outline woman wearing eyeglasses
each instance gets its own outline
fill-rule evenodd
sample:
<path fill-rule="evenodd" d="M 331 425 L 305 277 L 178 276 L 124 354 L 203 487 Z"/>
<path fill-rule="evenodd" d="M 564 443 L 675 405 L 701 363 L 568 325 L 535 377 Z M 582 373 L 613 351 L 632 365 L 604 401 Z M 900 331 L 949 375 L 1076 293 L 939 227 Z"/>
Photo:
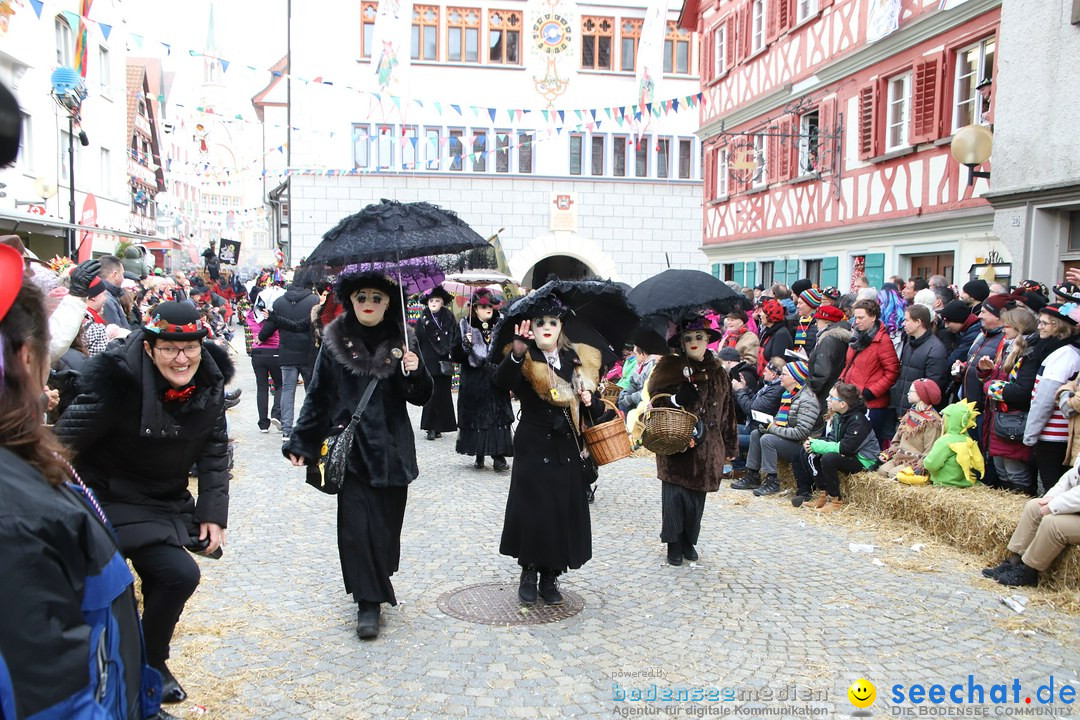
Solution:
<path fill-rule="evenodd" d="M 187 695 L 166 666 L 172 635 L 186 602 L 199 584 L 200 568 L 185 548 L 216 558 L 225 540 L 229 494 L 224 389 L 235 371 L 225 349 L 202 340 L 208 335 L 197 309 L 189 303 L 167 302 L 155 306 L 145 327 L 130 334 L 125 341 L 89 361 L 79 382 L 78 395 L 57 423 L 55 432 L 74 454 L 74 464 L 85 483 L 93 489 L 116 532 L 118 544 L 142 580 L 145 640 L 148 662 L 163 675 L 162 701 L 181 702 Z M 199 486 L 197 503 L 188 490 L 188 474 L 193 465 L 197 467 Z"/>

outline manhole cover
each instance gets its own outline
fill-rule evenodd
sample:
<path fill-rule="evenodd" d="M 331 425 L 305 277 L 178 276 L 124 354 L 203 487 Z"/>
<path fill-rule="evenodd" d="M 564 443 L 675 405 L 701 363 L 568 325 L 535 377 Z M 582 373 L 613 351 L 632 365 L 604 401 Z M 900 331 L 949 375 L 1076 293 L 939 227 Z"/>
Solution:
<path fill-rule="evenodd" d="M 541 599 L 534 606 L 524 606 L 517 597 L 517 584 L 485 583 L 468 586 L 442 594 L 436 602 L 440 610 L 450 616 L 471 622 L 494 625 L 527 625 L 557 622 L 578 614 L 584 607 L 584 599 L 575 593 L 559 587 L 564 599 L 563 605 L 553 606 L 545 605 Z"/>

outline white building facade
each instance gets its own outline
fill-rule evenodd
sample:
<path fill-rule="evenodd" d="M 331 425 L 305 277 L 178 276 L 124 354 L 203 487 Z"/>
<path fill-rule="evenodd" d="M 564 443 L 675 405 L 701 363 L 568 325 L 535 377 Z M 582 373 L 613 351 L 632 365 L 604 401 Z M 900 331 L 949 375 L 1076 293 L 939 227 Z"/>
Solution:
<path fill-rule="evenodd" d="M 410 58 L 392 69 L 401 73 L 385 87 L 379 84 L 380 51 L 388 35 L 376 27 L 377 3 L 334 4 L 336 24 L 327 28 L 325 17 L 294 19 L 291 118 L 287 109 L 288 65 L 253 102 L 265 118 L 267 185 L 271 192 L 288 166 L 291 198 L 284 191 L 286 227 L 279 229 L 294 263 L 307 255 L 339 220 L 384 197 L 403 201 L 424 200 L 455 211 L 484 237 L 498 233 L 513 276 L 526 285 L 537 286 L 552 272 L 564 277 L 596 275 L 635 283 L 667 267 L 707 267 L 701 249 L 701 146 L 694 134 L 698 123 L 697 43 L 692 33 L 675 27 L 676 8 L 647 22 L 646 4 L 492 3 L 464 5 L 413 5 L 403 26 Z M 644 52 L 655 58 L 652 95 L 642 98 L 638 73 Z M 295 49 L 317 46 L 320 51 L 309 55 Z"/>

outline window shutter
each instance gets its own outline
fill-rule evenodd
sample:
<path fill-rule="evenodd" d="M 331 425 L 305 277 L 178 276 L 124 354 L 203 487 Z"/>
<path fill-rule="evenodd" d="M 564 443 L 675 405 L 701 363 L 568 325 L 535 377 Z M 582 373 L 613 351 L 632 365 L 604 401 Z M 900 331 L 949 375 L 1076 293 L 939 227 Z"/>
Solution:
<path fill-rule="evenodd" d="M 942 83 L 940 70 L 943 63 L 937 58 L 923 60 L 915 65 L 913 76 L 912 123 L 910 141 L 912 145 L 936 140 L 940 134 L 940 90 Z"/>
<path fill-rule="evenodd" d="M 710 32 L 701 35 L 700 49 L 699 53 L 700 57 L 701 67 L 699 74 L 703 84 L 707 83 L 714 79 L 714 66 L 713 57 L 715 50 L 715 37 L 716 25 L 708 31 Z"/>
<path fill-rule="evenodd" d="M 744 270 L 747 263 L 743 262 L 737 262 L 733 264 L 733 281 L 740 285 L 744 285 Z"/>
<path fill-rule="evenodd" d="M 833 4 L 833 0 L 819 0 L 819 8 L 822 9 L 829 7 Z"/>
<path fill-rule="evenodd" d="M 735 47 L 737 35 L 736 28 L 736 13 L 731 13 L 725 21 L 726 23 L 725 50 L 726 56 L 725 69 L 729 70 L 734 66 L 736 59 L 736 47 Z"/>
<path fill-rule="evenodd" d="M 721 271 L 721 263 L 713 263 L 711 267 L 711 273 L 713 277 L 719 279 Z"/>
<path fill-rule="evenodd" d="M 884 282 L 884 275 L 885 253 L 869 253 L 864 256 L 865 264 L 865 274 L 870 287 L 876 289 L 881 287 Z"/>
<path fill-rule="evenodd" d="M 757 263 L 752 261 L 745 264 L 744 285 L 751 287 L 756 285 L 756 277 Z"/>
<path fill-rule="evenodd" d="M 776 10 L 778 29 L 778 34 L 782 34 L 791 27 L 793 15 L 792 10 L 792 0 L 777 0 L 776 5 Z"/>
<path fill-rule="evenodd" d="M 785 283 L 790 287 L 791 284 L 800 278 L 799 264 L 800 264 L 798 259 L 790 259 L 786 261 L 787 270 L 786 273 L 786 279 Z"/>
<path fill-rule="evenodd" d="M 783 181 L 792 178 L 792 160 L 794 148 L 797 144 L 795 138 L 787 137 L 793 134 L 793 118 L 789 116 L 781 119 L 777 126 L 776 132 L 782 137 L 772 138 L 776 141 L 773 150 L 773 154 L 776 160 L 774 180 Z"/>
<path fill-rule="evenodd" d="M 878 137 L 878 126 L 879 122 L 877 110 L 877 84 L 871 84 L 860 89 L 858 97 L 858 105 L 859 119 L 858 126 L 859 148 L 859 155 L 861 159 L 868 159 L 879 154 L 880 141 Z"/>
<path fill-rule="evenodd" d="M 833 287 L 838 287 L 838 257 L 836 256 L 822 258 L 821 271 L 821 282 L 822 288 Z"/>
<path fill-rule="evenodd" d="M 751 53 L 752 31 L 752 10 L 750 4 L 744 4 L 740 9 L 739 33 L 740 37 L 739 42 L 740 60 L 748 57 Z"/>
<path fill-rule="evenodd" d="M 769 0 L 766 4 L 765 8 L 766 16 L 766 42 L 770 43 L 777 39 L 781 31 L 779 22 L 781 14 L 780 7 L 787 0 Z"/>
<path fill-rule="evenodd" d="M 703 168 L 704 172 L 705 198 L 708 201 L 716 198 L 716 179 L 715 175 L 716 171 L 715 165 L 716 161 L 716 151 L 715 146 L 705 150 L 704 159 L 705 167 Z"/>
<path fill-rule="evenodd" d="M 819 129 L 817 170 L 822 173 L 831 172 L 834 166 L 842 160 L 837 156 L 841 147 L 839 139 L 830 137 L 837 127 L 836 112 L 837 101 L 835 95 L 822 99 L 819 105 Z"/>

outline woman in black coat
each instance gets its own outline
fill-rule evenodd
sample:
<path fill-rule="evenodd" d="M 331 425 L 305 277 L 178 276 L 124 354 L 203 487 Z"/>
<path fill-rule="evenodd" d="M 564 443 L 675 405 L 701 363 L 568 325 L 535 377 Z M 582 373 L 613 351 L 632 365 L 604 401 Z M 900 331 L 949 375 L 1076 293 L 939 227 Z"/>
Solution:
<path fill-rule="evenodd" d="M 18 294 L 0 293 L 0 417 L 0 578 L 0 703 L 0 716 L 7 718 L 48 717 L 173 718 L 159 709 L 161 677 L 146 665 L 132 577 L 95 498 L 71 470 L 55 437 L 42 423 L 40 399 L 49 362 L 48 318 L 40 290 L 22 276 L 22 260 L 14 249 L 3 245 L 0 249 L 0 287 Z M 96 643 L 98 637 L 108 637 L 109 643 Z"/>
<path fill-rule="evenodd" d="M 520 402 L 520 419 L 514 438 L 514 461 L 499 553 L 517 558 L 522 569 L 518 594 L 524 604 L 535 604 L 539 572 L 539 594 L 548 605 L 563 603 L 555 579 L 564 571 L 581 567 L 591 558 L 591 525 L 587 493 L 596 471 L 583 459 L 584 441 L 578 434 L 583 411 L 597 419 L 605 407 L 591 395 L 598 385 L 602 359 L 600 350 L 584 344 L 571 343 L 562 332 L 562 319 L 569 310 L 554 297 L 543 307 L 538 306 L 530 319 L 518 319 L 514 326 L 515 340 L 504 350 L 505 356 L 496 370 L 495 384 L 514 393 Z"/>
<path fill-rule="evenodd" d="M 492 456 L 494 470 L 501 472 L 509 468 L 505 457 L 513 455 L 512 434 L 513 413 L 509 393 L 494 384 L 495 366 L 489 362 L 494 327 L 499 319 L 498 300 L 490 290 L 482 288 L 473 293 L 469 320 L 463 319 L 460 326 L 461 343 L 455 344 L 452 359 L 460 364 L 460 386 L 458 396 L 458 420 L 460 429 L 456 445 L 457 453 L 475 457 L 474 467 L 483 469 L 485 456 Z"/>
<path fill-rule="evenodd" d="M 452 312 L 446 305 L 453 302 L 453 296 L 441 286 L 437 286 L 421 297 L 421 301 L 426 305 L 415 327 L 416 336 L 424 364 L 432 378 L 434 388 L 430 400 L 425 404 L 421 418 L 421 429 L 427 431 L 427 440 L 439 439 L 443 432 L 452 432 L 458 429 L 455 420 L 452 393 L 453 366 L 451 360 L 451 351 L 461 342 L 456 321 Z"/>
<path fill-rule="evenodd" d="M 293 464 L 314 466 L 319 460 L 324 440 L 347 426 L 370 382 L 377 382 L 359 422 L 348 462 L 347 474 L 338 496 L 337 534 L 345 591 L 352 594 L 358 606 L 357 633 L 360 638 L 374 638 L 378 635 L 381 603 L 398 604 L 390 578 L 399 566 L 401 532 L 409 485 L 418 475 L 414 437 L 406 403 L 422 407 L 431 397 L 432 381 L 415 351 L 416 338 L 410 329 L 407 347 L 401 320 L 401 295 L 397 285 L 379 273 L 367 272 L 341 277 L 335 292 L 345 311 L 326 327 L 302 410 L 282 451 Z"/>
<path fill-rule="evenodd" d="M 161 672 L 164 682 L 162 701 L 181 702 L 187 695 L 166 666 L 172 635 L 187 600 L 200 582 L 200 569 L 185 548 L 216 557 L 225 539 L 229 498 L 228 443 L 223 392 L 234 371 L 225 349 L 202 340 L 208 335 L 197 310 L 188 303 L 165 302 L 155 307 L 145 328 L 131 333 L 124 342 L 91 359 L 79 380 L 79 394 L 60 419 L 54 431 L 75 453 L 74 465 L 86 483 L 93 489 L 114 529 L 120 548 L 142 580 L 146 649 L 150 664 Z M 188 490 L 188 475 L 193 465 L 197 467 L 199 486 L 197 503 Z"/>

